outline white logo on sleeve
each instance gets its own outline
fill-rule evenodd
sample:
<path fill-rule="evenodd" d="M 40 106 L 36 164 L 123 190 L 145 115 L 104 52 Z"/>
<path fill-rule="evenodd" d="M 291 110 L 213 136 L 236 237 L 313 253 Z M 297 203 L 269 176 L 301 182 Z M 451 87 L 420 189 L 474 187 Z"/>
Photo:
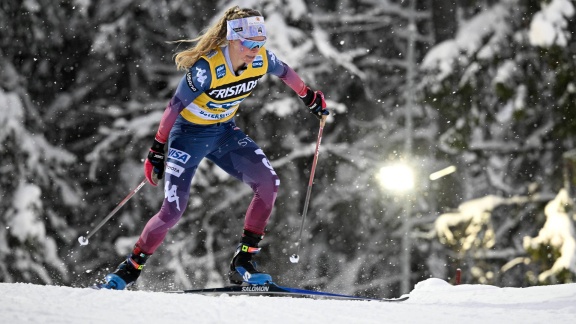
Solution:
<path fill-rule="evenodd" d="M 274 53 L 269 52 L 271 61 L 274 63 L 272 64 L 276 64 L 276 57 Z"/>
<path fill-rule="evenodd" d="M 196 75 L 196 79 L 197 79 L 201 86 L 203 86 L 204 81 L 207 79 L 206 71 L 207 70 L 196 67 L 196 71 L 197 71 Z"/>

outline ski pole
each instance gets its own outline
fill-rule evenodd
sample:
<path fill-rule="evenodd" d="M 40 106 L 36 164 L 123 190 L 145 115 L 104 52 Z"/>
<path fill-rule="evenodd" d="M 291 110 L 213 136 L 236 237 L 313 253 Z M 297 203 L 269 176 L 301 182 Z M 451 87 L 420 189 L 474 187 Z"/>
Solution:
<path fill-rule="evenodd" d="M 299 263 L 299 255 L 300 247 L 302 239 L 302 235 L 305 221 L 308 209 L 311 192 L 314 176 L 319 154 L 319 150 L 324 126 L 325 125 L 327 116 L 323 116 L 320 122 L 320 126 L 316 146 L 315 152 L 311 169 L 309 181 L 306 195 L 302 218 L 297 246 L 297 252 L 290 257 L 290 261 L 293 263 Z"/>
<path fill-rule="evenodd" d="M 147 179 L 145 178 L 142 182 L 123 199 L 100 223 L 91 231 L 89 233 L 86 237 L 82 236 L 78 237 L 78 240 L 81 246 L 88 245 L 90 238 L 113 216 L 117 213 L 119 209 L 139 191 L 146 183 Z"/>

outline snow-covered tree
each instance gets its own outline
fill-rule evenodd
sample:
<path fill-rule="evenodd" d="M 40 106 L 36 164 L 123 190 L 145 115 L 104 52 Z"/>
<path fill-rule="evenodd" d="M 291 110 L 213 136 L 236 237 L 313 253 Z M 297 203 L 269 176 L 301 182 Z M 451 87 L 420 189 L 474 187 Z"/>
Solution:
<path fill-rule="evenodd" d="M 529 278 L 504 280 L 505 272 L 511 269 L 510 259 L 519 254 L 527 255 L 521 244 L 524 236 L 533 236 L 542 224 L 542 206 L 533 206 L 545 199 L 551 199 L 562 187 L 562 154 L 574 148 L 573 114 L 575 106 L 574 78 L 576 71 L 573 55 L 576 45 L 573 36 L 575 30 L 574 17 L 574 1 L 558 0 L 540 2 L 505 0 L 484 7 L 468 19 L 463 19 L 455 37 L 436 46 L 428 52 L 422 66 L 430 72 L 423 80 L 426 104 L 439 112 L 439 149 L 451 156 L 460 171 L 463 200 L 479 199 L 485 196 L 494 195 L 506 200 L 518 195 L 528 199 L 522 208 L 508 210 L 506 215 L 490 212 L 480 226 L 487 235 L 491 230 L 491 221 L 506 225 L 509 238 L 488 246 L 483 243 L 476 244 L 474 250 L 480 249 L 496 256 L 487 262 L 485 257 L 460 258 L 459 262 L 476 271 L 472 276 L 481 281 L 491 280 L 514 285 L 523 285 Z M 474 224 L 474 218 L 459 217 L 456 223 L 470 229 Z M 470 242 L 476 236 L 469 231 L 459 233 L 463 242 Z M 460 244 L 451 248 L 464 254 L 471 246 Z M 524 222 L 534 225 L 530 228 L 520 231 Z M 531 263 L 523 261 L 511 264 L 520 266 Z M 524 272 L 537 271 L 528 266 Z M 437 220 L 444 225 L 445 216 Z M 557 259 L 555 255 L 549 254 L 548 258 Z"/>

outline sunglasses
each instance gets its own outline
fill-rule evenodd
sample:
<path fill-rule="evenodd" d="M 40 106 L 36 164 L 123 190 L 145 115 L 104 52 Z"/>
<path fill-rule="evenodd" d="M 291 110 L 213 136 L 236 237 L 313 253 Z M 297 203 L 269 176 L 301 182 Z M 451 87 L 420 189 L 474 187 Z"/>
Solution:
<path fill-rule="evenodd" d="M 239 38 L 240 42 L 242 46 L 246 47 L 251 50 L 255 48 L 262 48 L 266 42 L 266 40 L 260 41 L 251 40 L 243 38 L 237 33 L 236 34 Z"/>

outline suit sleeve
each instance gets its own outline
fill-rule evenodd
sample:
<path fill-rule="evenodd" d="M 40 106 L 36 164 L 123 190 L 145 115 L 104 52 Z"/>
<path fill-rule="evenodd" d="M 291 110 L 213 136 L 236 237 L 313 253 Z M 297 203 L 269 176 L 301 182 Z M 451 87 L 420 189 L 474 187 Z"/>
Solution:
<path fill-rule="evenodd" d="M 267 73 L 269 73 L 277 76 L 300 96 L 305 96 L 307 92 L 307 86 L 297 73 L 289 66 L 285 63 L 280 60 L 270 51 L 266 50 L 268 61 L 268 69 Z"/>
<path fill-rule="evenodd" d="M 155 137 L 158 142 L 166 143 L 170 132 L 179 114 L 189 105 L 202 93 L 209 88 L 211 81 L 211 77 L 208 64 L 204 59 L 201 59 L 194 64 L 182 78 L 176 90 L 174 95 L 169 102 L 164 112 Z"/>

